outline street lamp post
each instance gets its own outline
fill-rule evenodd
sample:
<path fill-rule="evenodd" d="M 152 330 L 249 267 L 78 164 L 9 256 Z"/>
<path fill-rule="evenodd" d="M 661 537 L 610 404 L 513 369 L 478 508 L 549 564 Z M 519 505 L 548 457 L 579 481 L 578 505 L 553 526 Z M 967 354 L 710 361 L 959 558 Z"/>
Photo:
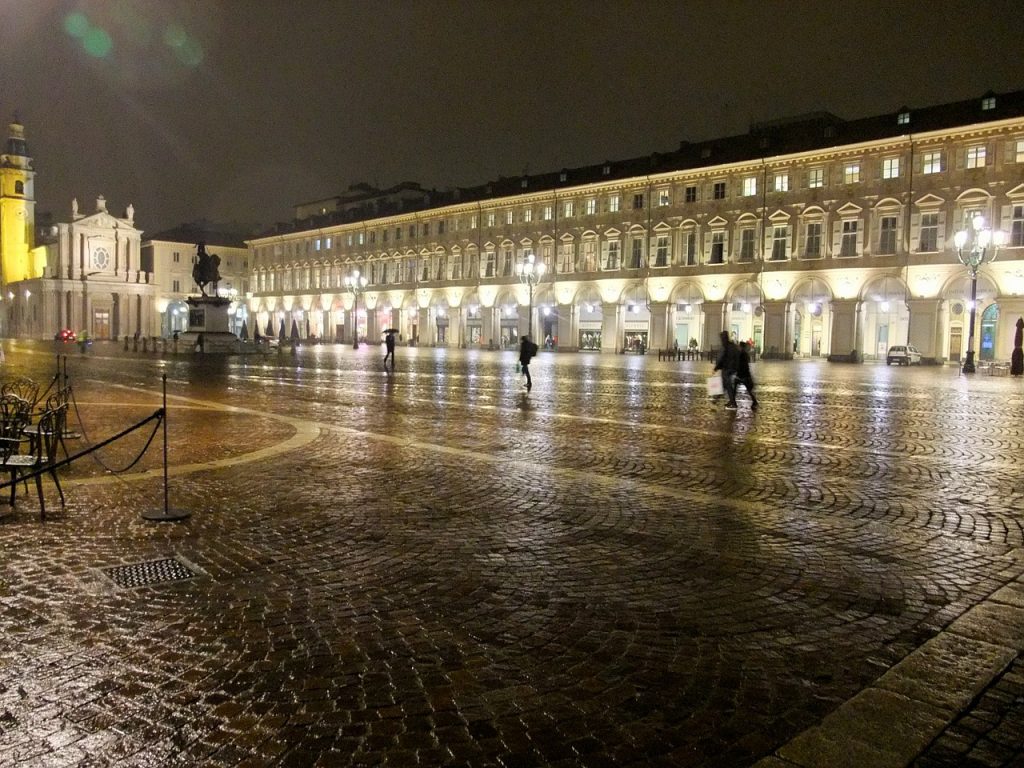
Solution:
<path fill-rule="evenodd" d="M 515 271 L 521 283 L 528 285 L 529 293 L 528 336 L 532 336 L 533 306 L 533 298 L 534 288 L 541 280 L 546 270 L 546 264 L 535 261 L 535 256 L 532 252 L 527 254 L 515 265 Z"/>
<path fill-rule="evenodd" d="M 360 294 L 366 286 L 368 282 L 366 276 L 361 276 L 359 270 L 354 270 L 351 274 L 345 277 L 344 282 L 345 286 L 350 290 L 353 296 L 353 349 L 359 349 L 357 312 L 358 304 L 358 299 Z"/>
<path fill-rule="evenodd" d="M 975 373 L 975 360 L 974 343 L 978 273 L 981 266 L 995 260 L 998 249 L 1005 242 L 1005 233 L 998 230 L 994 231 L 987 226 L 983 216 L 975 215 L 971 222 L 971 228 L 962 230 L 956 233 L 954 240 L 959 261 L 967 268 L 971 278 L 971 294 L 969 310 L 968 347 L 965 361 L 962 368 L 964 374 Z"/>

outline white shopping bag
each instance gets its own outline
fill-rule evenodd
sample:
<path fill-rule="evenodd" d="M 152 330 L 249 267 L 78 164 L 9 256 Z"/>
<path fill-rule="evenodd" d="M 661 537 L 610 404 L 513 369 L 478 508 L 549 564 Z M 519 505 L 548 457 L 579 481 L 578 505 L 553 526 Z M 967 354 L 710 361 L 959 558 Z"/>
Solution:
<path fill-rule="evenodd" d="M 717 374 L 707 378 L 706 382 L 708 395 L 712 397 L 722 396 L 724 393 L 724 388 L 721 376 Z"/>

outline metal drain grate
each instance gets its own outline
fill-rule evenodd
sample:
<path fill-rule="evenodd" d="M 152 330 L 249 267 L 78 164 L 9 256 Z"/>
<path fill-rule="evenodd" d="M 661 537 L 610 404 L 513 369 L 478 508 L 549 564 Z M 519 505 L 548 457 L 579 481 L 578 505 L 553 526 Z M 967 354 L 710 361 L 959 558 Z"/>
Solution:
<path fill-rule="evenodd" d="M 193 578 L 196 574 L 179 561 L 173 558 L 157 560 L 103 569 L 103 573 L 119 586 L 125 588 L 130 588 L 183 580 Z"/>

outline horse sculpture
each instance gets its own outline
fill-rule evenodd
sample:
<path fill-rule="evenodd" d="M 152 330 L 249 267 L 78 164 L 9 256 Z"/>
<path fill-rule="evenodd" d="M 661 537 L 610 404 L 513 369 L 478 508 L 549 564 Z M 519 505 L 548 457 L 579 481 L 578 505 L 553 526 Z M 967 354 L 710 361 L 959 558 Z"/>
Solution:
<path fill-rule="evenodd" d="M 202 295 L 206 296 L 205 286 L 212 284 L 212 295 L 216 295 L 218 282 L 220 278 L 219 271 L 220 257 L 215 254 L 210 254 L 206 252 L 205 242 L 198 242 L 197 247 L 197 257 L 192 273 L 193 278 L 199 288 Z"/>

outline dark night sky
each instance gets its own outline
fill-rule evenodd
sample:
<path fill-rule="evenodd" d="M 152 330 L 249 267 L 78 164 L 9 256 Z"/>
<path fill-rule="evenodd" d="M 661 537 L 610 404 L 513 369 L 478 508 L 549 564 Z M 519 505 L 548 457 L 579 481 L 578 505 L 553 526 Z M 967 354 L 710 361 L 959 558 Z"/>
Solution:
<path fill-rule="evenodd" d="M 138 226 L 150 232 L 200 218 L 268 224 L 289 218 L 293 204 L 339 193 L 358 180 L 385 186 L 410 179 L 431 187 L 477 184 L 495 178 L 672 150 L 682 141 L 745 133 L 750 123 L 824 109 L 851 118 L 1024 88 L 1024 57 L 1018 0 L 966 2 L 708 0 L 704 2 L 451 1 L 175 0 L 4 0 L 0 5 L 0 120 L 5 124 L 19 112 L 35 159 L 37 207 L 67 221 L 73 195 L 87 213 L 100 193 L 118 214 L 132 201 Z"/>

